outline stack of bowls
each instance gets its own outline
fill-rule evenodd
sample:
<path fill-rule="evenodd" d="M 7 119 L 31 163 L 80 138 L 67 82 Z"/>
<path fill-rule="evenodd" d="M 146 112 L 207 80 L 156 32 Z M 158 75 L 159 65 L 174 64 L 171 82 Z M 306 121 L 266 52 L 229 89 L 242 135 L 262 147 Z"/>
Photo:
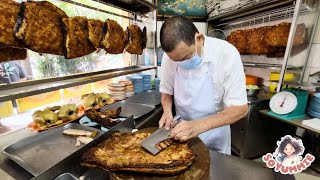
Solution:
<path fill-rule="evenodd" d="M 151 75 L 141 75 L 143 78 L 143 90 L 151 90 L 152 88 Z"/>
<path fill-rule="evenodd" d="M 306 112 L 306 114 L 310 116 L 311 117 L 316 118 L 320 118 L 320 93 L 315 93 L 312 98 L 308 105 Z"/>
<path fill-rule="evenodd" d="M 108 85 L 108 89 L 110 94 L 112 95 L 114 99 L 118 101 L 123 100 L 126 98 L 125 91 L 125 85 L 121 83 L 112 83 Z"/>
<path fill-rule="evenodd" d="M 155 88 L 155 90 L 159 91 L 160 83 L 160 79 L 159 78 L 155 78 L 155 82 L 154 80 L 155 84 L 154 82 Z"/>
<path fill-rule="evenodd" d="M 118 82 L 125 85 L 125 93 L 126 97 L 130 97 L 134 95 L 134 87 L 132 81 L 128 81 L 127 79 L 127 81 L 123 80 L 124 81 L 120 81 Z"/>
<path fill-rule="evenodd" d="M 134 91 L 135 93 L 139 93 L 143 91 L 143 77 L 135 75 L 136 76 L 132 76 L 128 78 L 131 82 L 132 81 L 134 87 Z"/>

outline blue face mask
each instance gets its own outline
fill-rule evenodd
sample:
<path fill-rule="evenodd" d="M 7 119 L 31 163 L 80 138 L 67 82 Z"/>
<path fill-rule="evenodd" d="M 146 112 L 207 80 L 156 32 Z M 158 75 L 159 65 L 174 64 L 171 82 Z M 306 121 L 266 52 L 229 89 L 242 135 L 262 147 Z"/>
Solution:
<path fill-rule="evenodd" d="M 197 48 L 197 40 L 195 40 L 195 42 L 196 52 L 194 56 L 189 59 L 187 59 L 183 61 L 180 64 L 179 62 L 179 66 L 183 68 L 188 70 L 192 69 L 196 69 L 201 63 L 202 62 L 202 58 L 198 55 Z"/>
<path fill-rule="evenodd" d="M 195 69 L 201 64 L 202 60 L 200 56 L 196 53 L 194 56 L 189 59 L 185 60 L 178 65 L 183 68 L 188 70 L 193 69 Z"/>

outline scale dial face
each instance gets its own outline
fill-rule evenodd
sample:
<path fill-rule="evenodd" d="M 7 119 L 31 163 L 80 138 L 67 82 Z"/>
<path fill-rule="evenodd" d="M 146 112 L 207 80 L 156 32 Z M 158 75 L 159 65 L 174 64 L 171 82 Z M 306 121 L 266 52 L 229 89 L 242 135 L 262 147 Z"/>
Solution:
<path fill-rule="evenodd" d="M 272 111 L 277 114 L 287 114 L 291 112 L 296 108 L 298 104 L 297 98 L 293 93 L 284 91 L 276 94 L 271 98 L 269 105 Z"/>

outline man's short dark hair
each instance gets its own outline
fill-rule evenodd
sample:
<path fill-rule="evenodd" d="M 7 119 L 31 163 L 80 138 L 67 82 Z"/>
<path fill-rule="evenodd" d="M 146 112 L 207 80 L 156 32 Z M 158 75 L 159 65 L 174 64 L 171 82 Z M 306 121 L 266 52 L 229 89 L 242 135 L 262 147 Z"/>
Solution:
<path fill-rule="evenodd" d="M 163 24 L 160 31 L 160 41 L 162 48 L 165 52 L 172 52 L 181 41 L 185 43 L 190 46 L 195 43 L 195 35 L 198 31 L 199 32 L 195 26 L 192 22 L 192 21 L 182 16 L 174 16 L 172 17 L 167 19 Z"/>

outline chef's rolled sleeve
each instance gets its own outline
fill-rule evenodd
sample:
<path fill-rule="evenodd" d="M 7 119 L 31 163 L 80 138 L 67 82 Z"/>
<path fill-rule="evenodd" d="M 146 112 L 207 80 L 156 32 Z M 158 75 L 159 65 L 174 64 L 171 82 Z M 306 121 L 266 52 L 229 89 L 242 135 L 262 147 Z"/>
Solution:
<path fill-rule="evenodd" d="M 175 67 L 176 67 L 175 63 L 171 62 L 171 61 L 168 56 L 164 53 L 162 60 L 161 68 L 160 83 L 160 87 L 159 89 L 161 93 L 170 94 L 168 95 L 173 95 L 174 87 L 174 79 Z"/>
<path fill-rule="evenodd" d="M 238 106 L 247 104 L 247 96 L 245 82 L 245 75 L 243 66 L 239 52 L 234 48 L 230 53 L 229 56 L 230 60 L 227 67 L 224 68 L 228 68 L 227 73 L 225 78 L 224 89 L 224 95 L 223 100 L 225 108 L 226 107 L 234 106 Z"/>

